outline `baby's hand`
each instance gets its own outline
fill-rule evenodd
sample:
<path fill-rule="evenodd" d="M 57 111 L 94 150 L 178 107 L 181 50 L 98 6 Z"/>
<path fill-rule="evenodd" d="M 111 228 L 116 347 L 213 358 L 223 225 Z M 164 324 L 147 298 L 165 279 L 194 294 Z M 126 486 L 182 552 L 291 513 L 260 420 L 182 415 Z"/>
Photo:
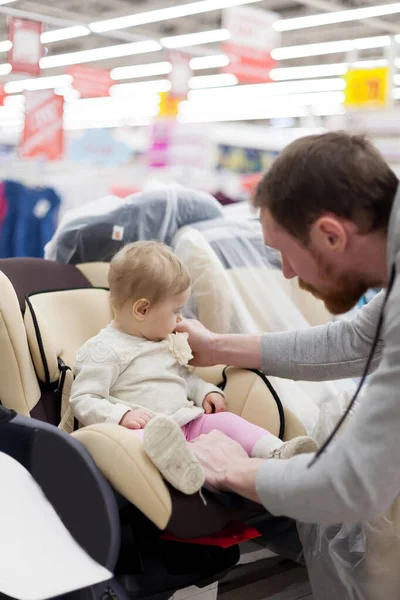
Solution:
<path fill-rule="evenodd" d="M 122 418 L 119 424 L 124 427 L 130 429 L 143 429 L 146 425 L 153 415 L 144 409 L 137 409 L 133 410 L 129 410 Z"/>
<path fill-rule="evenodd" d="M 203 402 L 203 407 L 206 414 L 211 414 L 213 411 L 214 406 L 215 413 L 223 412 L 227 410 L 227 408 L 224 397 L 220 394 L 216 392 L 208 393 Z"/>

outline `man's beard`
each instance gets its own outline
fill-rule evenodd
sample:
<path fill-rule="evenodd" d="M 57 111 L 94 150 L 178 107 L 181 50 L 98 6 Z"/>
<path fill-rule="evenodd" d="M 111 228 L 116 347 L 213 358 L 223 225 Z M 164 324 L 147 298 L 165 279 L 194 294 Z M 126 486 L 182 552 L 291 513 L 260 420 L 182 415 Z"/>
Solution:
<path fill-rule="evenodd" d="M 345 313 L 352 309 L 371 286 L 365 280 L 361 280 L 359 275 L 347 273 L 334 277 L 332 268 L 324 263 L 321 258 L 317 258 L 321 273 L 327 280 L 330 279 L 332 283 L 323 289 L 318 289 L 299 278 L 299 285 L 301 289 L 311 292 L 315 297 L 323 301 L 327 309 L 331 314 L 336 315 Z"/>

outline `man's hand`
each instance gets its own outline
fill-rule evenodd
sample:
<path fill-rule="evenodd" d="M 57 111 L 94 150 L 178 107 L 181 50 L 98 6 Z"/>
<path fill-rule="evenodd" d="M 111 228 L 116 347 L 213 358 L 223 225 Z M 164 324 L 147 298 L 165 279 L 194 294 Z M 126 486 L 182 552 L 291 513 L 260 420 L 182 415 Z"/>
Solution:
<path fill-rule="evenodd" d="M 226 403 L 223 395 L 216 392 L 211 392 L 204 398 L 203 405 L 206 414 L 210 414 L 213 413 L 213 407 L 215 413 L 225 412 L 227 409 Z"/>
<path fill-rule="evenodd" d="M 133 410 L 129 410 L 122 418 L 119 424 L 120 425 L 126 428 L 135 430 L 139 429 L 143 429 L 153 416 L 152 414 L 144 409 L 137 409 Z"/>
<path fill-rule="evenodd" d="M 194 357 L 191 363 L 195 366 L 211 366 L 215 364 L 213 360 L 213 344 L 217 336 L 218 335 L 210 331 L 199 322 L 199 321 L 191 319 L 184 319 L 176 326 L 175 331 L 180 332 L 187 332 L 189 335 L 189 343 Z"/>
<path fill-rule="evenodd" d="M 191 444 L 191 449 L 201 464 L 205 472 L 207 483 L 219 490 L 235 492 L 249 499 L 259 503 L 256 488 L 256 475 L 264 460 L 260 459 L 249 458 L 245 450 L 236 442 L 221 432 L 213 430 L 210 434 L 198 436 Z"/>

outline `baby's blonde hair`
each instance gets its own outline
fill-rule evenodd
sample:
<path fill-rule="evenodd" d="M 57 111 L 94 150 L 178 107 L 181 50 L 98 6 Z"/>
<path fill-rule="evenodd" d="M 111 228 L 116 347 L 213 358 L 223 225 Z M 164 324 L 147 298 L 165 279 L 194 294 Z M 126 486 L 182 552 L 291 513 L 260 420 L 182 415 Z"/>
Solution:
<path fill-rule="evenodd" d="M 108 278 L 111 304 L 114 309 L 121 309 L 128 300 L 135 301 L 144 298 L 153 303 L 157 303 L 168 297 L 182 293 L 190 287 L 191 281 L 190 276 L 185 266 L 169 247 L 160 242 L 152 241 L 139 241 L 124 246 L 114 257 L 111 262 Z"/>

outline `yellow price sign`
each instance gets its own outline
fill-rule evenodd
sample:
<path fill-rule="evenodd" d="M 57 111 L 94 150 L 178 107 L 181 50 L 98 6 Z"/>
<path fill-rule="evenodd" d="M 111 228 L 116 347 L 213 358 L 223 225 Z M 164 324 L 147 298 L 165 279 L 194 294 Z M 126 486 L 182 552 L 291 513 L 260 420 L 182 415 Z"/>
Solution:
<path fill-rule="evenodd" d="M 184 97 L 172 96 L 169 92 L 163 92 L 159 94 L 160 98 L 160 105 L 158 117 L 162 117 L 175 118 L 178 114 L 179 103 L 186 99 Z"/>
<path fill-rule="evenodd" d="M 389 82 L 390 71 L 388 67 L 381 67 L 369 69 L 350 69 L 344 77 L 346 83 L 345 96 L 345 105 L 350 108 L 375 108 L 384 107 L 388 104 L 390 87 Z"/>

